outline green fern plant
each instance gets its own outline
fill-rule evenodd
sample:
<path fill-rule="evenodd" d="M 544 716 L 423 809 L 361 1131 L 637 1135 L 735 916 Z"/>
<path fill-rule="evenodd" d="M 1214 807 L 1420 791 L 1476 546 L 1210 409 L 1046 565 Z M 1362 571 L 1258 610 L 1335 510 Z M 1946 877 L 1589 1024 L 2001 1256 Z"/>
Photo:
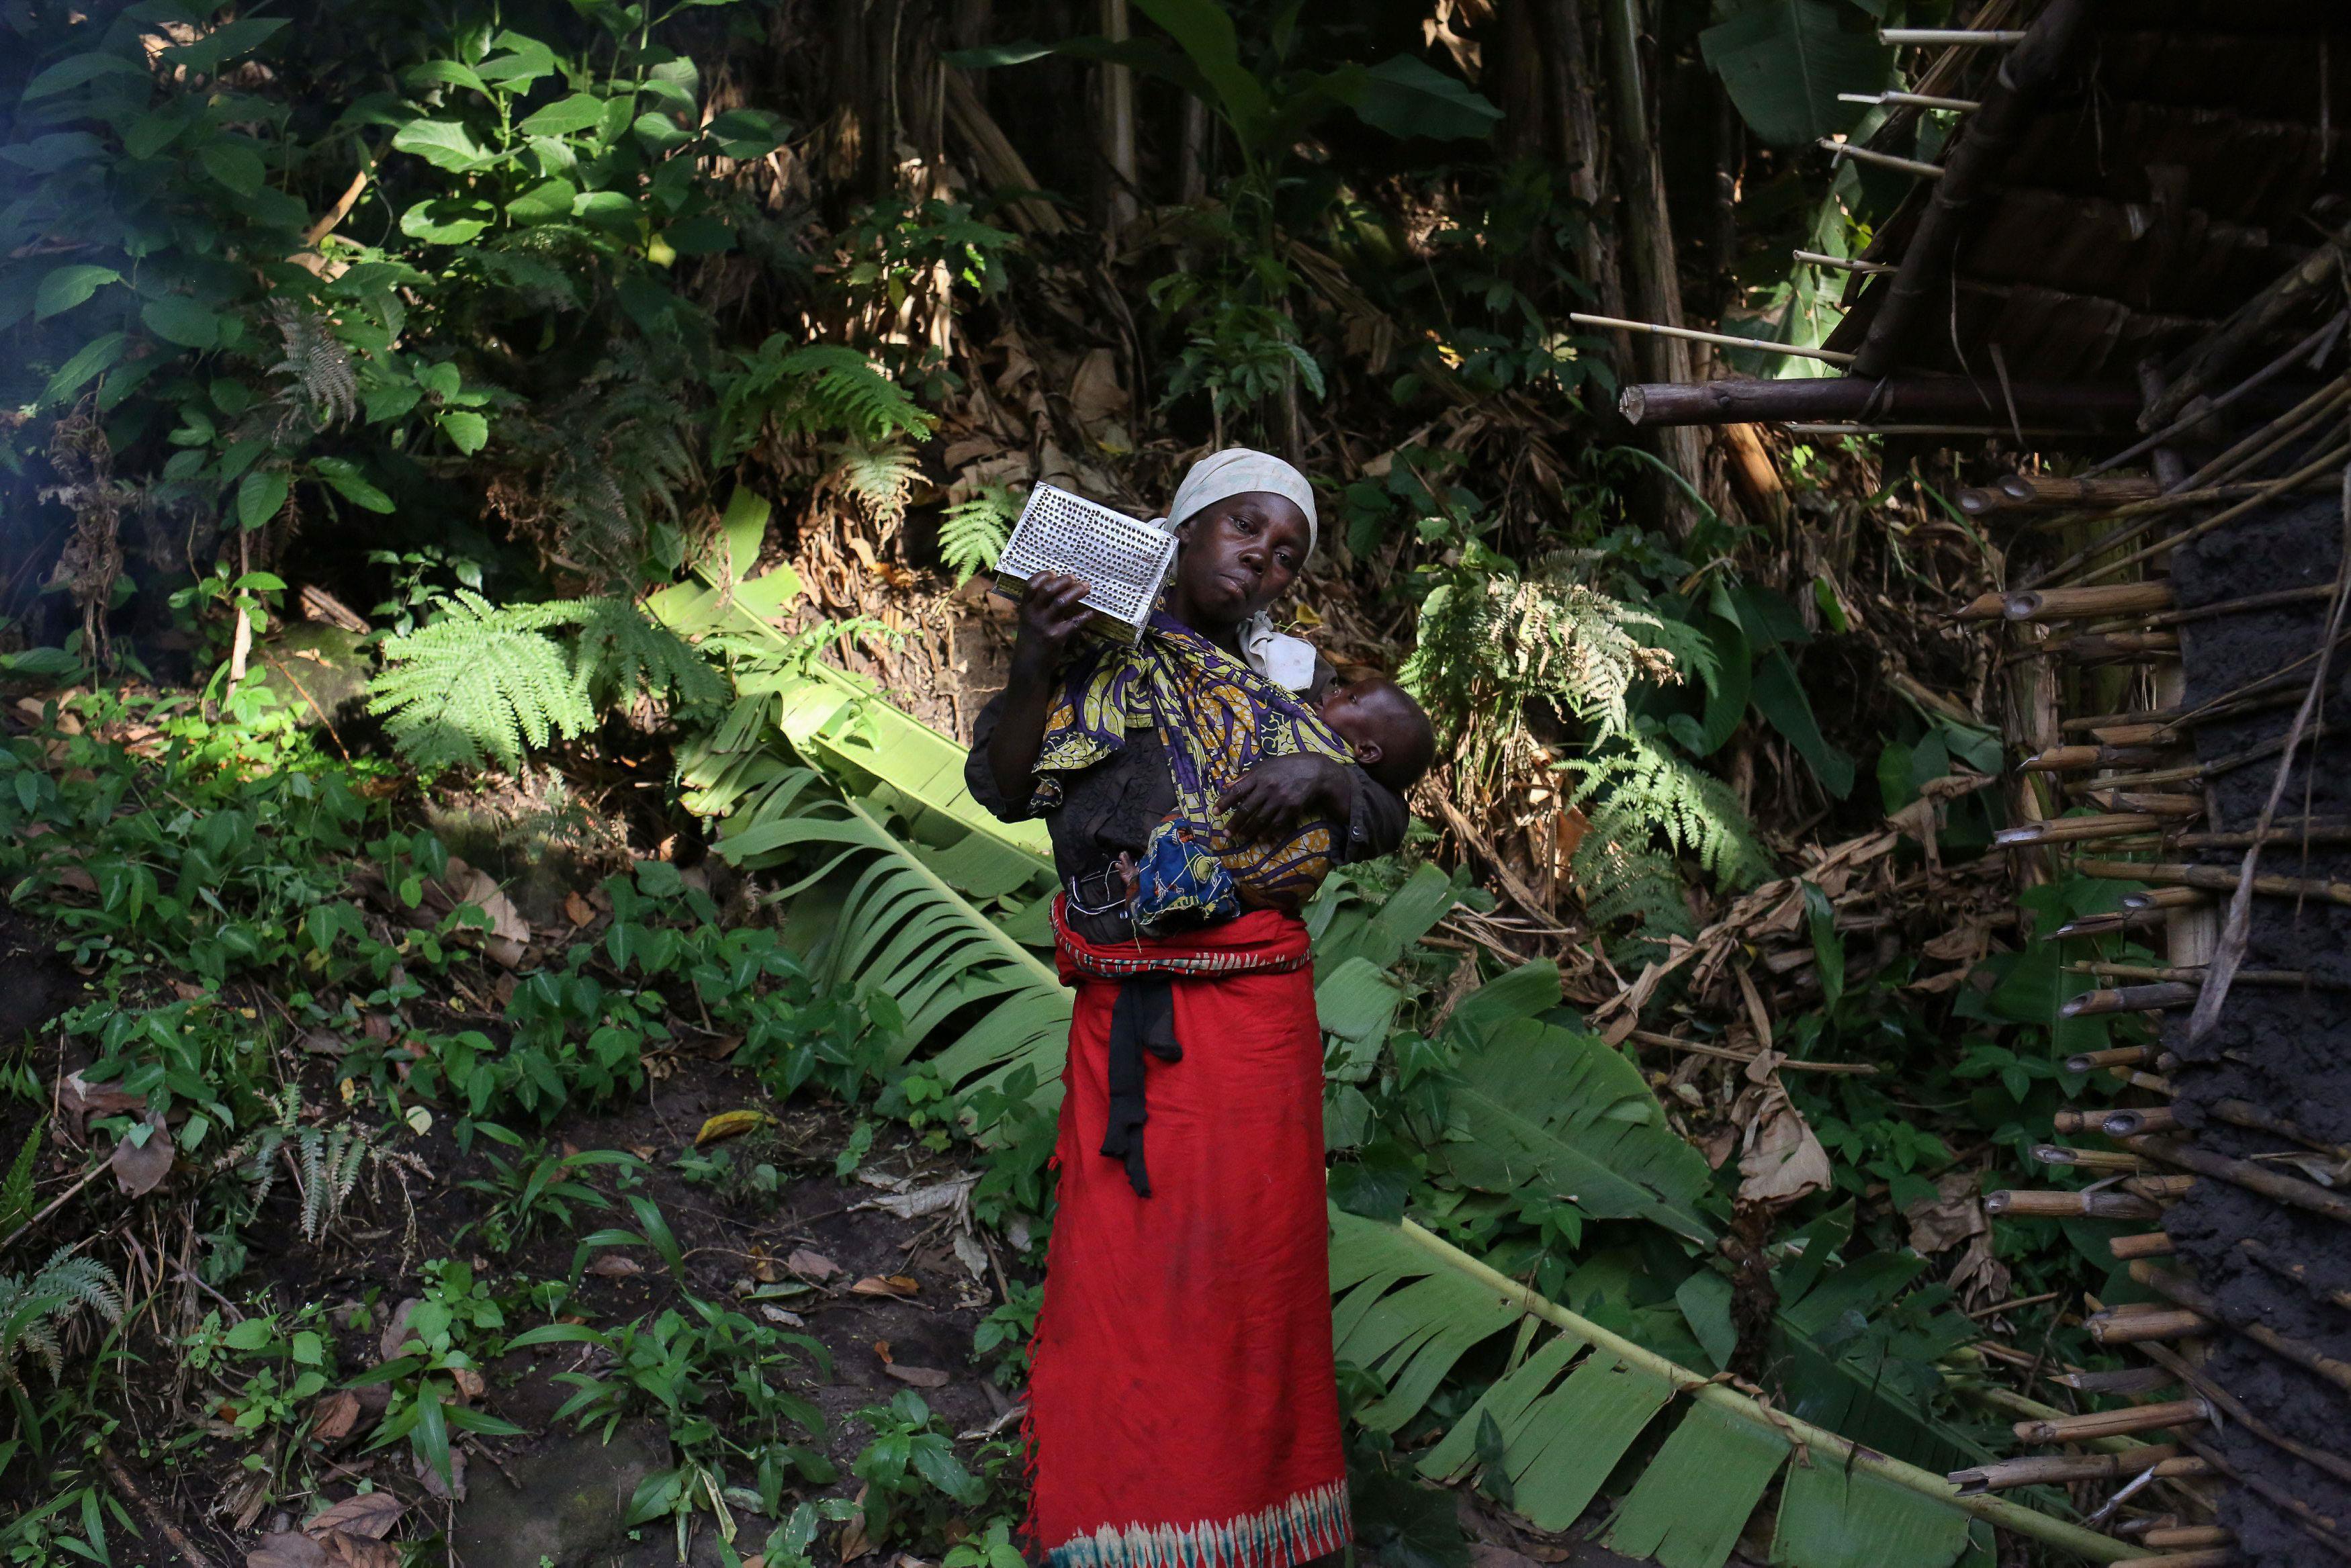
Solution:
<path fill-rule="evenodd" d="M 496 606 L 472 590 L 458 589 L 437 618 L 414 632 L 385 639 L 382 669 L 371 684 L 370 710 L 384 718 L 389 734 L 404 756 L 420 767 L 519 765 L 527 751 L 582 734 L 597 722 L 601 701 L 632 703 L 642 691 L 687 703 L 722 699 L 726 690 L 704 659 L 673 632 L 653 624 L 630 602 L 608 597 Z M 565 628 L 579 629 L 569 649 L 554 635 Z"/>
<path fill-rule="evenodd" d="M 1613 871 L 1641 869 L 1638 857 L 1661 838 L 1675 852 L 1693 858 L 1723 887 L 1745 887 L 1771 874 L 1771 859 L 1730 788 L 1635 733 L 1626 732 L 1602 750 L 1569 763 L 1578 781 L 1569 803 L 1584 808 L 1589 825 L 1574 861 L 1579 879 L 1587 888 L 1603 887 Z"/>
<path fill-rule="evenodd" d="M 983 486 L 967 499 L 951 504 L 944 514 L 939 542 L 941 556 L 959 587 L 978 571 L 991 567 L 1000 556 L 1022 505 L 1021 499 L 1010 486 Z"/>
<path fill-rule="evenodd" d="M 45 1116 L 36 1120 L 0 1185 L 0 1238 L 12 1238 L 30 1220 L 35 1210 L 34 1184 L 41 1137 L 48 1123 Z"/>
<path fill-rule="evenodd" d="M 852 497 L 884 530 L 894 529 L 903 520 L 913 488 L 921 476 L 919 461 L 911 449 L 897 441 L 872 443 L 857 438 L 828 444 L 825 450 L 834 465 L 829 477 L 832 484 Z"/>
<path fill-rule="evenodd" d="M 678 495 L 696 493 L 700 477 L 690 434 L 698 410 L 679 394 L 694 379 L 683 355 L 622 340 L 571 391 L 539 405 L 502 413 L 499 422 L 501 473 L 489 489 L 494 506 L 512 526 L 532 539 L 547 560 L 615 582 L 628 579 L 661 529 L 679 526 Z M 503 264 L 515 270 L 541 264 L 515 254 Z"/>
<path fill-rule="evenodd" d="M 38 1361 L 53 1382 L 63 1373 L 65 1327 L 83 1313 L 94 1314 L 110 1325 L 120 1322 L 125 1306 L 120 1283 L 107 1268 L 94 1260 L 75 1256 L 70 1247 L 58 1250 L 29 1278 L 20 1274 L 0 1274 L 0 1377 L 16 1407 L 22 1432 L 37 1434 L 40 1425 L 25 1385 L 23 1365 L 28 1357 Z"/>
<path fill-rule="evenodd" d="M 927 437 L 935 421 L 869 357 L 849 348 L 828 344 L 792 345 L 785 334 L 776 334 L 753 353 L 735 355 L 736 365 L 718 378 L 719 402 L 713 434 L 713 464 L 726 467 L 749 450 L 771 421 L 779 438 L 834 432 L 876 446 L 904 437 Z"/>
<path fill-rule="evenodd" d="M 1685 671 L 1710 674 L 1711 651 L 1693 628 L 1603 594 L 1579 578 L 1576 560 L 1563 553 L 1547 556 L 1527 574 L 1473 544 L 1423 601 L 1414 653 L 1403 667 L 1402 679 L 1426 707 L 1442 734 L 1460 744 L 1458 767 L 1469 781 L 1489 785 L 1533 749 L 1524 719 L 1530 702 L 1546 701 L 1604 741 L 1630 728 L 1629 701 L 1639 685 L 1677 681 Z"/>

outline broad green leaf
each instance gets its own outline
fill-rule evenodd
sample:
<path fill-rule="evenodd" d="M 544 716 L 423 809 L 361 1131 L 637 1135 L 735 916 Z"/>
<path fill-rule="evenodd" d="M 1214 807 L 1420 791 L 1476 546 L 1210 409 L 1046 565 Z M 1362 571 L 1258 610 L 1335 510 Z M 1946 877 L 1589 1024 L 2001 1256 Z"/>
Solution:
<path fill-rule="evenodd" d="M 572 212 L 574 215 L 598 226 L 623 233 L 634 232 L 637 222 L 637 202 L 627 195 L 613 191 L 593 191 L 580 194 L 573 203 Z"/>
<path fill-rule="evenodd" d="M 93 135 L 83 131 L 64 131 L 43 135 L 23 142 L 0 147 L 0 159 L 37 174 L 47 175 L 85 159 L 99 156 L 104 147 Z"/>
<path fill-rule="evenodd" d="M 497 83 L 512 92 L 524 92 L 538 79 L 555 74 L 559 67 L 550 47 L 539 40 L 510 30 L 500 33 L 494 45 L 500 51 L 475 67 L 484 81 Z"/>
<path fill-rule="evenodd" d="M 183 113 L 166 111 L 154 111 L 139 115 L 123 137 L 125 155 L 135 161 L 151 159 L 158 155 L 193 123 L 193 118 Z"/>
<path fill-rule="evenodd" d="M 1907 1568 L 1949 1568 L 1967 1544 L 1969 1516 L 1959 1508 L 1896 1485 L 1865 1470 L 1853 1469 L 1816 1456 L 1810 1465 L 1791 1465 L 1783 1486 L 1771 1560 L 1784 1568 L 1882 1568 L 1896 1563 Z"/>
<path fill-rule="evenodd" d="M 662 232 L 662 237 L 678 254 L 686 255 L 718 254 L 732 249 L 736 242 L 735 231 L 716 216 L 700 214 L 673 224 Z"/>
<path fill-rule="evenodd" d="M 664 152 L 694 140 L 693 134 L 678 126 L 666 113 L 648 112 L 639 116 L 632 126 L 633 132 L 644 145 L 657 152 Z"/>
<path fill-rule="evenodd" d="M 1792 1446 L 1777 1432 L 1707 1403 L 1692 1407 L 1627 1495 L 1605 1541 L 1612 1549 L 1637 1558 L 1654 1558 L 1665 1568 L 1721 1568 Z"/>
<path fill-rule="evenodd" d="M 1736 107 L 1761 140 L 1780 146 L 1796 146 L 1852 128 L 1866 110 L 1865 106 L 1840 102 L 1839 93 L 1872 93 L 1887 85 L 1893 53 L 1866 32 L 1848 32 L 1841 24 L 1840 8 L 1825 0 L 1764 0 L 1699 34 L 1701 56 L 1719 75 Z"/>
<path fill-rule="evenodd" d="M 464 410 L 445 410 L 438 415 L 436 422 L 460 452 L 469 456 L 480 451 L 486 441 L 489 423 L 482 414 Z"/>
<path fill-rule="evenodd" d="M 506 213 L 518 223 L 528 224 L 549 222 L 569 216 L 579 192 L 570 181 L 559 177 L 549 179 L 532 187 L 507 204 Z"/>
<path fill-rule="evenodd" d="M 1137 8 L 1176 40 L 1195 68 L 1217 97 L 1214 106 L 1232 123 L 1244 143 L 1254 148 L 1270 117 L 1271 105 L 1262 82 L 1239 58 L 1232 16 L 1214 0 L 1136 0 Z"/>
<path fill-rule="evenodd" d="M 1501 119 L 1501 109 L 1458 78 L 1438 70 L 1416 56 L 1400 54 L 1368 68 L 1352 105 L 1358 116 L 1373 127 L 1399 138 L 1421 137 L 1436 140 L 1470 139 L 1487 135 Z"/>
<path fill-rule="evenodd" d="M 282 469 L 255 470 L 246 474 L 238 486 L 236 506 L 239 524 L 248 530 L 260 528 L 279 514 L 291 489 L 289 475 Z"/>
<path fill-rule="evenodd" d="M 466 172 L 484 163 L 486 156 L 467 128 L 460 122 L 429 119 L 413 120 L 402 126 L 392 136 L 392 148 L 417 155 L 438 168 L 454 172 Z"/>
<path fill-rule="evenodd" d="M 116 270 L 90 264 L 72 264 L 54 268 L 43 276 L 34 296 L 34 319 L 41 321 L 83 304 L 104 286 L 122 281 Z"/>
<path fill-rule="evenodd" d="M 1775 648 L 1756 663 L 1751 698 L 1754 707 L 1793 746 L 1824 788 L 1836 799 L 1843 800 L 1850 794 L 1856 776 L 1853 757 L 1828 741 L 1822 731 L 1808 697 L 1784 649 Z"/>
<path fill-rule="evenodd" d="M 1696 1207 L 1712 1182 L 1704 1159 L 1666 1125 L 1662 1110 L 1636 1067 L 1596 1038 L 1528 1019 L 1499 1029 L 1485 1048 L 1465 1052 L 1458 1067 L 1464 1080 L 1452 1090 L 1458 1125 L 1432 1154 L 1468 1185 L 1497 1192 L 1531 1191 L 1544 1197 L 1569 1200 L 1595 1219 L 1645 1218 L 1692 1241 L 1710 1241 L 1713 1231 Z"/>
<path fill-rule="evenodd" d="M 1517 1511 L 1539 1528 L 1564 1532 L 1579 1520 L 1611 1471 L 1657 1412 L 1674 1397 L 1675 1386 L 1662 1378 L 1630 1366 L 1606 1352 L 1594 1351 L 1556 1389 L 1536 1400 L 1517 1427 L 1503 1428 Z"/>
<path fill-rule="evenodd" d="M 219 338 L 222 323 L 221 315 L 183 296 L 173 295 L 149 301 L 141 308 L 141 320 L 156 336 L 176 346 L 202 350 L 214 347 Z"/>
<path fill-rule="evenodd" d="M 559 136 L 574 134 L 597 125 L 604 112 L 605 101 L 587 93 L 575 93 L 538 110 L 523 120 L 517 129 L 525 136 Z"/>
<path fill-rule="evenodd" d="M 433 198 L 415 203 L 402 214 L 400 226 L 404 234 L 433 244 L 463 244 L 473 240 L 490 226 L 492 209 L 484 202 L 448 198 Z"/>
<path fill-rule="evenodd" d="M 286 18 L 246 18 L 222 25 L 193 42 L 164 49 L 162 58 L 203 76 L 217 75 L 221 66 L 252 52 L 289 23 Z"/>
<path fill-rule="evenodd" d="M 413 90 L 430 86 L 460 86 L 489 97 L 490 89 L 481 75 L 468 66 L 454 60 L 427 60 L 409 68 L 402 76 L 403 83 Z"/>
<path fill-rule="evenodd" d="M 340 494 L 366 510 L 379 514 L 391 514 L 395 508 L 391 498 L 361 475 L 354 464 L 344 459 L 322 457 L 313 459 L 310 465 L 315 473 Z"/>
<path fill-rule="evenodd" d="M 85 345 L 52 375 L 40 398 L 41 406 L 51 406 L 77 393 L 89 381 L 112 367 L 123 356 L 128 341 L 126 334 L 118 331 L 107 333 Z"/>
<path fill-rule="evenodd" d="M 70 56 L 37 74 L 23 91 L 20 100 L 26 103 L 76 88 L 106 75 L 125 75 L 144 77 L 150 74 L 143 65 L 119 56 L 99 51 Z"/>
<path fill-rule="evenodd" d="M 205 144 L 198 151 L 198 162 L 218 183 L 238 195 L 250 197 L 261 190 L 266 179 L 266 168 L 259 153 L 241 140 L 225 140 Z"/>

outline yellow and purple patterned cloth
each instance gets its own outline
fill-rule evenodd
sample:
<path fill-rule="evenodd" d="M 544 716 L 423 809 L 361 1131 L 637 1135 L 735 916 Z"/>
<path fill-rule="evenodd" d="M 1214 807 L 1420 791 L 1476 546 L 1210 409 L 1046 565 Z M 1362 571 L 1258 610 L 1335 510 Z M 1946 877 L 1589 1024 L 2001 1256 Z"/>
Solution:
<path fill-rule="evenodd" d="M 1160 611 L 1132 647 L 1106 643 L 1073 664 L 1049 713 L 1037 763 L 1033 809 L 1042 814 L 1061 804 L 1063 777 L 1098 763 L 1123 747 L 1129 729 L 1155 729 L 1168 760 L 1176 794 L 1176 808 L 1153 830 L 1141 859 L 1138 895 L 1133 914 L 1136 928 L 1148 932 L 1176 919 L 1203 923 L 1232 919 L 1249 908 L 1296 906 L 1319 887 L 1332 865 L 1333 825 L 1316 821 L 1285 842 L 1238 842 L 1231 837 L 1216 805 L 1222 794 L 1262 758 L 1303 753 L 1352 762 L 1346 742 L 1296 697 Z"/>

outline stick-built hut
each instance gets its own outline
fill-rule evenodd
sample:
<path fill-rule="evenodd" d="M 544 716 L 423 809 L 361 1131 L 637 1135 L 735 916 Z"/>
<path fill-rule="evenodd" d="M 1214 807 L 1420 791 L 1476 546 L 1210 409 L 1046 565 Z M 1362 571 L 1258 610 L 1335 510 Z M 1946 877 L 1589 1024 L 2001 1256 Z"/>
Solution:
<path fill-rule="evenodd" d="M 2095 1086 L 2060 1125 L 2109 1186 L 1992 1194 L 1992 1212 L 2125 1220 L 2109 1243 L 2140 1299 L 2091 1303 L 2090 1332 L 2134 1365 L 2063 1377 L 2080 1413 L 2019 1421 L 2020 1458 L 1953 1477 L 1966 1490 L 2063 1483 L 2093 1522 L 2144 1547 L 2146 1563 L 2297 1565 L 2351 1559 L 2351 763 L 2350 551 L 2351 324 L 2351 5 L 2340 0 L 1986 0 L 1972 17 L 1979 38 L 1917 50 L 1912 92 L 1954 102 L 1957 123 L 1936 162 L 1914 161 L 1917 105 L 1903 105 L 1866 143 L 1839 151 L 1915 178 L 1916 188 L 1848 277 L 1848 315 L 1825 345 L 1838 378 L 1629 387 L 1623 406 L 1635 424 L 1843 423 L 1935 443 L 1958 426 L 2005 431 L 2015 468 L 1961 497 L 2006 554 L 2007 587 L 1961 611 L 2006 645 L 2011 847 L 2021 880 L 2104 878 L 2112 908 L 2065 927 L 2074 1016 L 2138 1015 L 2149 1042 L 2074 1058 Z"/>

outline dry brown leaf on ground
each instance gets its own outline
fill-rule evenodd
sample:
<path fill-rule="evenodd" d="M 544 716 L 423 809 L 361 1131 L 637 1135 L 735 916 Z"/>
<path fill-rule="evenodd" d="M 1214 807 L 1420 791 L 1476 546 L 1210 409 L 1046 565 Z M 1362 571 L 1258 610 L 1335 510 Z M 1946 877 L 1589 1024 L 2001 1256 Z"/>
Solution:
<path fill-rule="evenodd" d="M 790 1272 L 813 1282 L 820 1283 L 844 1272 L 841 1266 L 826 1256 L 806 1249 L 797 1249 L 785 1259 L 785 1266 Z"/>
<path fill-rule="evenodd" d="M 304 1524 L 304 1531 L 315 1538 L 335 1530 L 379 1541 L 386 1539 L 405 1511 L 406 1505 L 390 1492 L 375 1491 L 357 1494 L 329 1506 Z"/>
<path fill-rule="evenodd" d="M 411 1315 L 421 1303 L 421 1298 L 405 1298 L 396 1305 L 379 1339 L 379 1361 L 390 1361 L 396 1358 L 407 1338 L 407 1327 Z"/>
<path fill-rule="evenodd" d="M 634 1260 L 621 1254 L 608 1251 L 601 1254 L 583 1270 L 586 1273 L 605 1278 L 622 1278 L 638 1275 L 643 1272 L 643 1266 Z"/>
<path fill-rule="evenodd" d="M 962 1209 L 970 1191 L 979 1179 L 977 1173 L 959 1177 L 928 1187 L 870 1199 L 853 1207 L 862 1210 L 881 1210 L 903 1220 L 912 1220 L 948 1208 Z"/>
<path fill-rule="evenodd" d="M 466 1456 L 464 1450 L 454 1449 L 448 1453 L 452 1478 L 445 1483 L 437 1470 L 420 1455 L 411 1455 L 416 1478 L 429 1494 L 438 1500 L 463 1502 L 466 1496 Z"/>
<path fill-rule="evenodd" d="M 57 1099 L 60 1110 L 72 1118 L 77 1134 L 84 1131 L 89 1116 L 112 1115 L 141 1109 L 145 1104 L 145 1096 L 126 1092 L 110 1084 L 87 1085 L 78 1070 L 57 1080 Z"/>
<path fill-rule="evenodd" d="M 329 1568 L 400 1568 L 402 1557 L 400 1549 L 390 1542 L 338 1530 L 329 1532 L 318 1538 Z"/>
<path fill-rule="evenodd" d="M 147 1130 L 143 1140 L 130 1133 L 118 1141 L 108 1161 L 124 1194 L 136 1198 L 151 1192 L 163 1181 L 172 1168 L 174 1151 L 170 1133 L 161 1117 L 151 1113 L 143 1125 Z"/>
<path fill-rule="evenodd" d="M 695 1135 L 695 1147 L 700 1147 L 748 1133 L 761 1127 L 776 1125 L 776 1118 L 765 1112 L 755 1109 L 737 1109 L 714 1115 L 706 1119 Z"/>
<path fill-rule="evenodd" d="M 921 1388 L 936 1388 L 946 1386 L 951 1381 L 949 1374 L 942 1370 L 894 1362 L 885 1363 L 883 1370 L 890 1376 L 903 1382 Z"/>
<path fill-rule="evenodd" d="M 917 1281 L 907 1275 L 870 1276 L 861 1279 L 849 1288 L 852 1294 L 891 1299 L 903 1299 L 911 1297 L 917 1293 L 920 1288 Z"/>
<path fill-rule="evenodd" d="M 1931 1256 L 1989 1231 L 1988 1220 L 1977 1192 L 1978 1176 L 1971 1170 L 1948 1172 L 1937 1180 L 1938 1199 L 1916 1202 L 1902 1211 L 1909 1225 L 1909 1245 L 1921 1255 Z"/>
<path fill-rule="evenodd" d="M 349 1390 L 337 1390 L 320 1397 L 312 1406 L 311 1438 L 322 1443 L 333 1443 L 348 1437 L 356 1426 L 360 1411 L 360 1403 L 357 1394 Z"/>
<path fill-rule="evenodd" d="M 324 1548 L 310 1537 L 299 1532 L 280 1532 L 265 1536 L 246 1553 L 246 1568 L 329 1568 L 329 1560 Z"/>
<path fill-rule="evenodd" d="M 1745 1092 L 1731 1114 L 1746 1128 L 1740 1165 L 1742 1179 L 1738 1197 L 1744 1201 L 1785 1201 L 1827 1187 L 1834 1174 L 1825 1150 L 1777 1081 Z"/>

